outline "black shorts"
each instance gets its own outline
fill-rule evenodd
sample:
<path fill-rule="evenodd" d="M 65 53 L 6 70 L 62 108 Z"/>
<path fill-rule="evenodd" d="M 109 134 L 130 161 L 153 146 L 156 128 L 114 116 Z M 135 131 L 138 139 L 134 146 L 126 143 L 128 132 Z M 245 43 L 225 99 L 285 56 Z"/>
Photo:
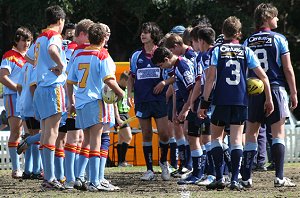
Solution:
<path fill-rule="evenodd" d="M 201 133 L 200 129 L 199 131 L 199 126 L 196 125 L 197 114 L 192 112 L 193 111 L 189 111 L 188 116 L 187 114 L 188 126 L 188 135 L 191 136 L 196 137 L 200 137 Z"/>
<path fill-rule="evenodd" d="M 127 120 L 128 118 L 129 120 L 129 114 L 127 113 L 119 113 L 120 119 L 123 121 Z M 130 127 L 129 123 L 126 124 L 121 127 L 120 128 L 120 129 L 128 127 Z M 117 123 L 116 119 L 115 122 L 116 123 Z"/>
<path fill-rule="evenodd" d="M 248 111 L 247 106 L 231 105 L 217 105 L 214 110 L 212 114 L 211 121 L 211 123 L 217 126 L 225 126 L 226 124 L 231 125 L 242 125 L 247 120 L 248 116 Z"/>
<path fill-rule="evenodd" d="M 149 101 L 151 102 L 147 102 L 139 103 L 135 104 L 135 113 L 138 118 L 144 119 L 155 118 L 155 119 L 162 118 L 167 116 L 167 105 L 165 101 Z"/>
<path fill-rule="evenodd" d="M 28 129 L 35 130 L 41 129 L 40 128 L 40 122 L 33 117 L 26 117 L 25 120 L 26 124 Z"/>
<path fill-rule="evenodd" d="M 67 122 L 63 125 L 59 127 L 59 132 L 67 133 L 67 131 L 79 130 L 79 128 L 76 128 L 75 125 L 75 119 L 73 118 L 67 118 L 66 121 Z"/>

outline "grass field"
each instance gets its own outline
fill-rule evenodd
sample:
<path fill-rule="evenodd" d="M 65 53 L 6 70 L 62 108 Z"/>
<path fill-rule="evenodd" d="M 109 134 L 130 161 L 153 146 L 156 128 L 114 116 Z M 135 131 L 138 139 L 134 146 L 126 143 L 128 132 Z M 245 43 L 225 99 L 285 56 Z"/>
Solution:
<path fill-rule="evenodd" d="M 55 191 L 51 191 L 43 192 L 40 188 L 40 181 L 32 180 L 19 180 L 11 179 L 9 171 L 4 170 L 0 171 L 0 197 L 26 197 L 30 198 L 35 197 L 86 197 L 90 198 L 97 197 L 127 197 L 125 198 L 146 197 L 156 198 L 167 197 L 169 198 L 174 197 L 201 197 L 218 198 L 237 197 L 241 198 L 245 197 L 300 197 L 300 179 L 299 175 L 300 169 L 300 164 L 286 164 L 285 171 L 285 175 L 298 184 L 297 188 L 274 188 L 273 185 L 274 172 L 255 172 L 253 177 L 254 181 L 254 187 L 245 191 L 237 192 L 233 192 L 228 189 L 221 191 L 208 191 L 203 187 L 192 185 L 177 185 L 175 179 L 165 182 L 161 179 L 159 173 L 156 174 L 155 180 L 147 182 L 140 181 L 139 178 L 146 167 L 116 168 L 107 168 L 106 178 L 110 180 L 114 184 L 122 188 L 119 192 L 98 192 L 94 193 L 90 192 L 84 192 L 75 190 Z M 155 171 L 159 172 L 159 168 L 155 166 Z"/>

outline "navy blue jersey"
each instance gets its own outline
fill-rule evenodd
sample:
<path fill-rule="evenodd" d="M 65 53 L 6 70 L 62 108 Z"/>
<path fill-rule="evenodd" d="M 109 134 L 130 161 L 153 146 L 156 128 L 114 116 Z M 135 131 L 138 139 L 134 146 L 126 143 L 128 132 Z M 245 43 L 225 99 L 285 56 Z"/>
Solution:
<path fill-rule="evenodd" d="M 195 80 L 193 70 L 194 68 L 190 61 L 187 60 L 182 57 L 178 57 L 178 59 L 175 64 L 174 67 L 175 69 L 176 85 L 178 89 L 176 91 L 176 97 L 179 98 L 184 98 L 182 99 L 186 102 L 188 100 L 189 94 L 190 89 L 192 88 L 195 82 Z"/>
<path fill-rule="evenodd" d="M 154 95 L 153 90 L 156 85 L 163 80 L 163 70 L 161 70 L 159 66 L 155 65 L 151 62 L 151 55 L 145 53 L 144 49 L 142 49 L 135 52 L 134 53 L 131 58 L 130 63 L 130 72 L 132 76 L 133 74 L 134 80 L 134 94 L 135 104 L 139 103 L 153 101 L 166 101 L 165 96 L 167 88 L 167 86 L 165 86 L 164 90 L 159 94 L 155 94 Z"/>
<path fill-rule="evenodd" d="M 248 102 L 247 98 L 248 98 L 247 92 L 246 73 L 247 68 L 252 69 L 259 66 L 259 62 L 253 51 L 247 47 L 243 47 L 241 44 L 227 43 L 215 47 L 212 52 L 211 63 L 210 65 L 217 67 L 217 78 L 215 88 L 213 95 L 212 105 L 238 105 L 247 106 Z"/>
<path fill-rule="evenodd" d="M 257 56 L 260 62 L 262 67 L 266 73 L 269 79 L 271 85 L 275 85 L 284 86 L 286 85 L 286 81 L 281 60 L 281 56 L 284 54 L 289 53 L 288 43 L 285 37 L 278 33 L 268 30 L 263 30 L 258 32 L 257 32 L 252 35 L 245 41 L 244 45 L 250 47 L 254 52 Z M 250 71 L 248 76 L 255 76 L 255 74 Z"/>

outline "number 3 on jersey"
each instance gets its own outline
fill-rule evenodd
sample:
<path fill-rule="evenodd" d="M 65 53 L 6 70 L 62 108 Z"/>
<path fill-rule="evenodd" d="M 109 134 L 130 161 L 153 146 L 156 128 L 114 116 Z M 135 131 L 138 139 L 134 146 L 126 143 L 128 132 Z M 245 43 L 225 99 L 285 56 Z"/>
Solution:
<path fill-rule="evenodd" d="M 84 70 L 83 73 L 82 77 L 79 83 L 79 88 L 85 88 L 86 86 L 87 79 L 89 74 L 90 66 L 90 64 L 86 63 L 82 63 L 78 65 L 78 70 Z"/>
<path fill-rule="evenodd" d="M 261 64 L 261 66 L 266 73 L 268 70 L 268 64 L 267 57 L 267 53 L 265 49 L 256 49 L 254 52 L 255 54 L 258 58 Z"/>

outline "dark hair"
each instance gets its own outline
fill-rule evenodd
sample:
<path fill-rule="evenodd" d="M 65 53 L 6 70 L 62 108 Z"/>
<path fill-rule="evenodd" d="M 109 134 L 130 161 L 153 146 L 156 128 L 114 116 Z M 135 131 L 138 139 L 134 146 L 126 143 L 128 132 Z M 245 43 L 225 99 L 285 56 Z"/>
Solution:
<path fill-rule="evenodd" d="M 198 31 L 198 37 L 199 39 L 203 39 L 207 44 L 212 45 L 214 44 L 215 38 L 215 32 L 212 28 L 208 27 L 207 28 L 203 28 Z"/>
<path fill-rule="evenodd" d="M 192 22 L 192 27 L 195 27 L 199 25 L 202 26 L 208 27 L 212 27 L 212 26 L 209 19 L 204 15 L 205 16 L 200 16 L 199 18 L 199 16 L 195 18 Z"/>
<path fill-rule="evenodd" d="M 172 58 L 173 54 L 168 48 L 164 47 L 161 47 L 157 48 L 154 52 L 153 57 L 151 59 L 152 63 L 156 65 L 159 63 L 163 63 L 164 62 L 164 58 Z"/>
<path fill-rule="evenodd" d="M 64 11 L 60 6 L 56 5 L 52 6 L 51 6 L 47 8 L 46 8 L 45 12 L 46 18 L 46 23 L 47 25 L 56 24 L 58 20 L 63 19 L 65 19 L 66 15 Z"/>
<path fill-rule="evenodd" d="M 242 26 L 242 25 L 239 18 L 238 18 L 234 16 L 232 16 L 228 17 L 228 18 L 224 20 L 222 28 L 222 31 L 225 36 L 225 37 L 230 38 L 234 37 L 237 33 L 241 32 Z"/>
<path fill-rule="evenodd" d="M 15 47 L 16 43 L 20 41 L 21 39 L 26 41 L 27 40 L 31 40 L 32 42 L 33 38 L 32 34 L 28 28 L 24 27 L 20 27 L 16 30 L 14 38 L 14 45 Z"/>
<path fill-rule="evenodd" d="M 191 30 L 190 35 L 191 40 L 198 40 L 199 39 L 198 32 L 199 30 L 204 28 L 207 26 L 203 26 L 200 25 L 196 26 Z"/>
<path fill-rule="evenodd" d="M 153 39 L 153 43 L 157 46 L 162 37 L 162 32 L 158 25 L 156 23 L 152 22 L 145 22 L 147 23 L 143 23 L 141 28 L 141 32 L 146 32 L 151 34 L 151 38 Z"/>
<path fill-rule="evenodd" d="M 105 26 L 102 24 L 98 23 L 94 23 L 88 30 L 88 37 L 91 45 L 92 44 L 97 45 L 101 44 L 104 40 L 106 36 L 107 32 Z"/>
<path fill-rule="evenodd" d="M 256 28 L 260 28 L 266 20 L 271 19 L 277 16 L 278 15 L 278 11 L 276 7 L 269 3 L 265 4 L 266 3 L 260 3 L 256 8 L 254 12 L 254 16 L 255 24 Z"/>
<path fill-rule="evenodd" d="M 62 29 L 62 34 L 65 35 L 67 29 L 75 29 L 75 24 L 73 23 L 67 23 L 66 25 L 65 23 L 63 30 Z"/>

